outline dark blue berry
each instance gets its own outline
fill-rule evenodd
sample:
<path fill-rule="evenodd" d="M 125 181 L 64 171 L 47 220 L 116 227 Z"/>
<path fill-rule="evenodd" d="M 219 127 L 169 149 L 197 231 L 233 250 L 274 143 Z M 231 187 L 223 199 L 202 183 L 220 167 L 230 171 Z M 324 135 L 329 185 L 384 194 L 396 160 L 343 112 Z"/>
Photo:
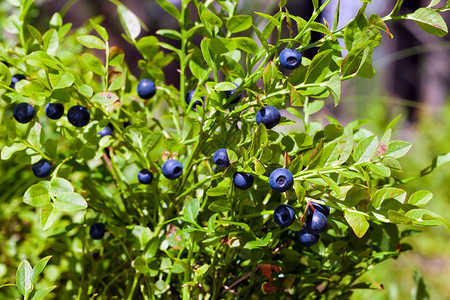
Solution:
<path fill-rule="evenodd" d="M 138 84 L 137 88 L 137 92 L 140 98 L 145 99 L 149 99 L 153 97 L 155 95 L 156 91 L 155 83 L 152 80 L 148 79 L 141 79 Z"/>
<path fill-rule="evenodd" d="M 328 216 L 330 212 L 330 207 L 325 205 L 312 202 L 311 203 L 315 210 L 319 211 L 327 217 L 329 217 Z"/>
<path fill-rule="evenodd" d="M 153 174 L 147 169 L 142 169 L 138 174 L 138 181 L 143 184 L 149 184 L 152 182 L 153 178 Z"/>
<path fill-rule="evenodd" d="M 292 70 L 300 66 L 302 58 L 302 56 L 300 52 L 294 49 L 288 48 L 287 48 L 283 50 L 282 51 L 279 56 L 279 61 L 281 66 L 289 70 Z"/>
<path fill-rule="evenodd" d="M 86 107 L 85 107 L 77 105 L 72 107 L 68 110 L 67 116 L 68 120 L 73 126 L 78 127 L 82 127 L 88 124 L 90 119 L 90 114 Z"/>
<path fill-rule="evenodd" d="M 64 107 L 62 103 L 47 103 L 46 107 L 45 108 L 45 112 L 48 118 L 55 120 L 60 119 L 64 113 Z"/>
<path fill-rule="evenodd" d="M 23 102 L 18 104 L 14 107 L 13 113 L 13 117 L 20 123 L 26 123 L 30 122 L 33 118 L 35 113 L 34 107 L 27 103 Z"/>
<path fill-rule="evenodd" d="M 179 178 L 182 174 L 183 168 L 182 164 L 178 161 L 174 159 L 170 159 L 163 163 L 161 170 L 164 176 L 169 179 L 172 180 Z"/>
<path fill-rule="evenodd" d="M 131 122 L 129 121 L 125 121 L 127 122 L 123 122 L 123 124 L 124 128 L 125 128 L 131 125 Z"/>
<path fill-rule="evenodd" d="M 279 123 L 281 117 L 280 113 L 278 109 L 272 106 L 268 106 L 259 110 L 256 114 L 256 118 L 257 124 L 263 123 L 267 129 L 271 129 Z"/>
<path fill-rule="evenodd" d="M 232 90 L 225 91 L 225 94 L 228 100 L 235 92 L 236 92 L 237 88 L 236 89 L 232 89 Z M 230 104 L 234 104 L 238 102 L 239 102 L 239 99 L 240 101 L 242 95 L 240 94 L 238 95 L 236 95 L 232 101 L 231 100 Z M 236 87 L 240 87 L 235 83 L 232 83 L 236 85 Z"/>
<path fill-rule="evenodd" d="M 50 163 L 43 159 L 41 159 L 41 160 L 34 164 L 33 163 L 32 169 L 35 176 L 39 178 L 44 178 L 50 175 L 51 171 L 51 167 Z"/>
<path fill-rule="evenodd" d="M 315 244 L 319 241 L 320 237 L 320 234 L 318 233 L 314 234 L 307 231 L 306 227 L 301 227 L 303 228 L 299 231 L 298 238 L 299 242 L 305 246 L 311 246 Z"/>
<path fill-rule="evenodd" d="M 111 125 L 108 125 L 103 128 L 103 129 L 96 133 L 101 137 L 108 136 L 106 135 L 112 136 L 113 132 L 113 127 L 112 129 Z"/>
<path fill-rule="evenodd" d="M 252 175 L 246 173 L 240 172 L 236 172 L 233 177 L 234 184 L 240 189 L 244 190 L 249 188 L 253 183 L 254 179 Z"/>
<path fill-rule="evenodd" d="M 276 223 L 282 227 L 286 227 L 290 225 L 294 222 L 295 218 L 295 212 L 293 208 L 289 205 L 285 204 L 281 204 L 283 205 L 279 205 L 275 210 L 273 216 Z"/>
<path fill-rule="evenodd" d="M 229 166 L 229 160 L 227 152 L 227 150 L 223 148 L 221 148 L 216 151 L 213 156 L 213 160 L 216 165 L 221 168 L 225 168 Z"/>
<path fill-rule="evenodd" d="M 186 94 L 186 101 L 187 105 L 189 105 L 193 98 L 195 93 L 195 91 L 191 91 Z M 201 106 L 202 104 L 202 102 L 198 100 L 195 100 L 195 101 L 192 106 L 192 109 L 195 109 L 196 106 Z"/>
<path fill-rule="evenodd" d="M 103 238 L 105 232 L 105 228 L 103 224 L 101 223 L 95 223 L 90 226 L 89 233 L 92 239 L 98 240 Z"/>
<path fill-rule="evenodd" d="M 313 234 L 319 233 L 325 231 L 327 224 L 327 217 L 316 209 L 313 213 L 310 208 L 308 211 L 307 218 L 305 224 L 307 231 Z"/>
<path fill-rule="evenodd" d="M 11 77 L 11 82 L 10 87 L 14 89 L 15 89 L 15 85 L 21 80 L 23 80 L 27 78 L 24 75 L 20 74 L 16 74 Z"/>
<path fill-rule="evenodd" d="M 269 183 L 273 190 L 279 192 L 284 192 L 288 190 L 292 187 L 293 183 L 293 177 L 292 173 L 288 170 L 283 168 L 278 168 L 271 173 L 269 179 Z"/>

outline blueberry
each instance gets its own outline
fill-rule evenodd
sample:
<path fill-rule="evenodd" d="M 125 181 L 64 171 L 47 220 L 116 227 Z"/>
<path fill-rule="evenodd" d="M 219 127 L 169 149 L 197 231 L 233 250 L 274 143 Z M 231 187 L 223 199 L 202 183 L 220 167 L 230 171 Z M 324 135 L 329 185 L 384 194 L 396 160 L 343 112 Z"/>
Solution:
<path fill-rule="evenodd" d="M 60 119 L 62 116 L 64 112 L 64 107 L 62 103 L 47 103 L 47 104 L 45 108 L 45 112 L 48 118 L 55 120 Z"/>
<path fill-rule="evenodd" d="M 85 107 L 77 105 L 72 107 L 68 110 L 67 115 L 68 120 L 73 126 L 78 127 L 82 127 L 88 124 L 90 119 L 90 115 L 89 111 Z"/>
<path fill-rule="evenodd" d="M 282 50 L 279 56 L 279 61 L 281 66 L 289 70 L 292 70 L 300 66 L 302 58 L 302 56 L 300 52 L 294 49 L 289 48 L 285 48 L 287 49 Z"/>
<path fill-rule="evenodd" d="M 149 99 L 153 97 L 155 95 L 156 91 L 155 83 L 152 80 L 148 79 L 141 79 L 138 84 L 137 88 L 137 92 L 140 98 L 141 97 L 143 99 Z"/>
<path fill-rule="evenodd" d="M 234 94 L 237 89 L 236 87 L 236 89 L 232 89 L 232 90 L 225 91 L 225 94 L 228 100 L 233 94 Z M 240 101 L 242 95 L 240 94 L 238 95 L 236 95 L 234 99 L 230 103 L 230 104 L 234 104 L 238 102 L 239 102 L 239 99 Z M 239 87 L 236 83 L 232 83 L 238 87 Z"/>
<path fill-rule="evenodd" d="M 89 233 L 92 239 L 98 240 L 103 238 L 105 232 L 105 228 L 103 224 L 101 223 L 95 223 L 90 226 Z"/>
<path fill-rule="evenodd" d="M 254 179 L 252 175 L 246 173 L 240 172 L 236 172 L 233 177 L 234 184 L 240 189 L 244 190 L 249 188 L 253 183 Z"/>
<path fill-rule="evenodd" d="M 127 121 L 123 122 L 124 129 L 125 128 L 131 125 L 131 122 L 130 121 Z"/>
<path fill-rule="evenodd" d="M 15 85 L 21 80 L 23 80 L 27 78 L 24 75 L 20 74 L 16 74 L 11 77 L 11 82 L 10 87 L 14 89 L 15 89 Z"/>
<path fill-rule="evenodd" d="M 280 113 L 278 109 L 272 106 L 268 106 L 259 110 L 256 114 L 256 118 L 257 124 L 263 123 L 267 129 L 271 129 L 279 123 L 281 117 Z"/>
<path fill-rule="evenodd" d="M 35 176 L 39 178 L 44 178 L 50 175 L 51 171 L 51 167 L 50 163 L 43 159 L 41 159 L 41 160 L 34 164 L 33 163 L 32 169 Z"/>
<path fill-rule="evenodd" d="M 183 168 L 182 164 L 178 161 L 174 159 L 170 159 L 163 163 L 161 170 L 164 176 L 169 179 L 172 180 L 176 179 L 182 175 L 183 169 Z"/>
<path fill-rule="evenodd" d="M 289 205 L 285 204 L 281 204 L 283 205 L 279 205 L 275 210 L 273 216 L 276 223 L 282 227 L 286 227 L 290 225 L 294 222 L 295 218 L 295 212 L 293 208 Z"/>
<path fill-rule="evenodd" d="M 288 190 L 292 187 L 293 183 L 293 177 L 292 173 L 288 170 L 283 168 L 278 168 L 271 173 L 269 179 L 269 183 L 273 190 L 279 192 L 284 192 Z"/>
<path fill-rule="evenodd" d="M 216 165 L 221 168 L 225 168 L 229 166 L 229 160 L 227 152 L 227 150 L 223 148 L 221 148 L 216 151 L 213 156 L 213 160 Z"/>
<path fill-rule="evenodd" d="M 308 232 L 306 228 L 305 227 L 301 227 L 303 228 L 299 231 L 298 238 L 299 242 L 305 246 L 311 246 L 315 244 L 319 241 L 320 238 L 320 234 L 319 233 L 315 234 Z"/>
<path fill-rule="evenodd" d="M 137 178 L 138 176 L 138 181 L 143 184 L 149 184 L 152 182 L 153 178 L 153 174 L 147 169 L 143 169 L 138 173 Z"/>
<path fill-rule="evenodd" d="M 113 128 L 109 124 L 106 126 L 98 132 L 96 133 L 101 137 L 108 136 L 106 135 L 112 136 L 113 132 Z"/>
<path fill-rule="evenodd" d="M 311 203 L 315 210 L 319 211 L 327 217 L 329 217 L 328 216 L 330 212 L 330 207 L 325 205 L 311 202 Z"/>
<path fill-rule="evenodd" d="M 316 209 L 313 213 L 310 208 L 308 211 L 307 218 L 305 224 L 307 231 L 313 234 L 319 233 L 325 231 L 327 224 L 327 220 L 326 216 L 317 210 Z"/>
<path fill-rule="evenodd" d="M 195 91 L 191 91 L 186 94 L 186 103 L 189 105 L 193 98 L 195 93 Z M 193 109 L 197 106 L 201 106 L 202 104 L 202 102 L 198 100 L 195 100 L 195 101 L 192 106 L 192 110 Z"/>
<path fill-rule="evenodd" d="M 13 113 L 13 117 L 20 123 L 27 123 L 31 121 L 33 119 L 35 111 L 33 106 L 27 103 L 23 102 L 18 104 L 14 107 Z"/>

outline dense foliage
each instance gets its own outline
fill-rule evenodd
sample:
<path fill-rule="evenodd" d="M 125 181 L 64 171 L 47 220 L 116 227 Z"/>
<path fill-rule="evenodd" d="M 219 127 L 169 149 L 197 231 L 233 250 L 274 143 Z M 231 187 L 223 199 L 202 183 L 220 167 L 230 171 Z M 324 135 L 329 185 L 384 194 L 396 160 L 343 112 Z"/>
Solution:
<path fill-rule="evenodd" d="M 36 208 L 37 218 L 22 219 L 38 223 L 45 243 L 38 239 L 42 260 L 32 266 L 24 259 L 17 269 L 16 286 L 25 299 L 40 299 L 51 291 L 61 299 L 79 298 L 118 299 L 260 298 L 269 293 L 273 297 L 348 299 L 354 289 L 380 287 L 370 283 L 358 282 L 359 276 L 376 264 L 412 248 L 401 240 L 414 231 L 399 231 L 397 224 L 431 225 L 448 224 L 442 216 L 422 208 L 432 199 L 431 191 L 419 191 L 411 195 L 396 186 L 411 179 L 402 178 L 400 160 L 412 146 L 408 142 L 390 140 L 395 120 L 389 124 L 383 136 L 378 137 L 363 127 L 365 120 L 356 120 L 344 126 L 331 116 L 325 125 L 312 118 L 328 101 L 338 106 L 342 81 L 358 77 L 371 78 L 376 74 L 371 62 L 372 50 L 380 44 L 383 31 L 390 39 L 389 20 L 413 20 L 426 32 L 440 36 L 447 34 L 447 26 L 438 12 L 450 9 L 450 4 L 438 9 L 439 0 L 408 15 L 398 15 L 403 1 L 399 0 L 388 16 L 364 15 L 369 1 L 361 2 L 361 8 L 353 20 L 341 29 L 315 20 L 330 0 L 321 5 L 313 0 L 314 12 L 309 21 L 290 14 L 281 0 L 277 14 L 239 15 L 235 2 L 182 0 L 181 11 L 165 0 L 156 0 L 179 24 L 179 30 L 158 30 L 157 35 L 175 40 L 177 47 L 141 33 L 143 25 L 129 9 L 114 0 L 126 41 L 135 46 L 143 56 L 138 65 L 142 72 L 136 78 L 124 61 L 125 53 L 117 46 L 110 46 L 108 32 L 95 18 L 75 30 L 56 12 L 44 33 L 32 26 L 33 0 L 12 1 L 14 9 L 2 28 L 18 39 L 4 39 L 0 47 L 0 91 L 4 113 L 1 120 L 4 143 L 1 153 L 2 160 L 10 160 L 24 178 L 7 179 L 0 187 L 5 191 L 12 186 L 25 187 L 23 202 Z M 323 203 L 331 208 L 318 242 L 306 247 L 298 239 L 301 230 L 319 234 L 308 226 L 308 211 L 313 214 Z M 58 266 L 57 285 L 33 291 L 47 262 Z M 164 69 L 174 60 L 179 62 L 180 88 L 165 84 Z M 282 203 L 295 210 L 295 221 L 272 215 Z M 418 176 L 423 176 L 450 159 L 450 155 L 441 155 Z M 310 60 L 300 55 L 301 51 L 316 48 L 318 53 Z M 319 40 L 311 42 L 311 31 L 323 34 Z M 348 54 L 343 58 L 339 40 L 343 40 Z M 15 289 L 4 287 L 2 292 L 17 296 Z"/>

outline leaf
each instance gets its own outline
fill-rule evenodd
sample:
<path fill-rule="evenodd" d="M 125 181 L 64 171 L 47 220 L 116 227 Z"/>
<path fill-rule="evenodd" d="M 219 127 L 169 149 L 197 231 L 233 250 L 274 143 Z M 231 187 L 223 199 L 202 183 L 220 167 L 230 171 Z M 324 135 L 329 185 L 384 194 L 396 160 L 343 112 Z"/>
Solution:
<path fill-rule="evenodd" d="M 212 68 L 214 68 L 214 64 L 215 65 L 212 59 L 211 58 L 211 54 L 209 49 L 210 47 L 211 40 L 206 38 L 204 38 L 201 42 L 201 49 L 203 57 L 208 65 Z"/>
<path fill-rule="evenodd" d="M 231 209 L 231 206 L 228 200 L 226 199 L 220 199 L 213 201 L 208 207 L 209 210 L 213 212 L 217 212 L 222 213 L 227 211 Z"/>
<path fill-rule="evenodd" d="M 339 186 L 334 180 L 327 176 L 323 175 L 319 173 L 320 177 L 325 181 L 332 190 L 336 193 L 338 199 L 339 197 L 340 199 L 341 193 Z"/>
<path fill-rule="evenodd" d="M 88 98 L 92 97 L 93 93 L 93 88 L 86 84 L 84 84 L 78 87 L 78 91 L 84 96 Z"/>
<path fill-rule="evenodd" d="M 117 12 L 119 16 L 120 21 L 123 27 L 128 38 L 132 39 L 134 41 L 139 35 L 141 30 L 141 26 L 140 25 L 139 20 L 136 15 L 132 12 L 126 7 L 120 4 L 117 8 Z"/>
<path fill-rule="evenodd" d="M 53 287 L 49 287 L 36 291 L 35 293 L 31 299 L 32 300 L 39 300 L 41 299 L 48 294 L 58 286 L 51 286 Z"/>
<path fill-rule="evenodd" d="M 16 143 L 10 146 L 4 146 L 1 152 L 1 158 L 2 160 L 6 160 L 10 159 L 12 155 L 16 152 L 24 150 L 27 148 L 27 145 L 22 143 Z"/>
<path fill-rule="evenodd" d="M 83 209 L 87 208 L 87 203 L 83 197 L 80 194 L 72 192 L 67 192 L 65 193 L 61 193 L 58 197 L 54 202 L 55 208 L 62 211 L 71 211 Z"/>
<path fill-rule="evenodd" d="M 326 87 L 329 91 L 334 101 L 336 107 L 339 103 L 341 92 L 341 80 L 339 74 L 335 74 L 327 81 L 321 84 L 321 86 Z"/>
<path fill-rule="evenodd" d="M 28 62 L 30 64 L 35 66 L 39 66 L 42 64 L 46 66 L 57 70 L 61 70 L 61 68 L 56 60 L 45 52 L 43 51 L 36 51 L 24 57 L 24 60 Z"/>
<path fill-rule="evenodd" d="M 95 36 L 91 35 L 84 35 L 76 37 L 76 40 L 84 46 L 91 49 L 99 49 L 103 50 L 106 49 L 106 45 L 102 40 Z"/>
<path fill-rule="evenodd" d="M 46 204 L 41 210 L 40 217 L 40 225 L 42 230 L 46 230 L 51 227 L 51 226 L 56 220 L 58 215 L 58 211 L 56 208 L 55 209 L 51 203 Z"/>
<path fill-rule="evenodd" d="M 369 167 L 371 171 L 381 176 L 385 177 L 389 177 L 391 173 L 390 168 L 387 167 L 381 164 L 370 164 Z"/>
<path fill-rule="evenodd" d="M 191 198 L 187 203 L 183 211 L 183 215 L 186 220 L 194 222 L 199 213 L 200 209 L 200 204 L 198 199 L 196 198 Z"/>
<path fill-rule="evenodd" d="M 180 18 L 180 13 L 178 9 L 172 4 L 169 1 L 165 0 L 156 0 L 156 1 L 161 7 L 162 8 L 176 19 L 179 20 Z"/>
<path fill-rule="evenodd" d="M 353 230 L 356 236 L 360 238 L 364 236 L 369 227 L 369 224 L 364 216 L 358 212 L 345 209 L 344 212 L 344 216 L 349 225 Z"/>
<path fill-rule="evenodd" d="M 249 28 L 252 26 L 252 20 L 251 16 L 245 15 L 236 15 L 227 20 L 226 25 L 228 31 L 232 33 L 235 33 L 247 30 Z"/>
<path fill-rule="evenodd" d="M 399 158 L 403 156 L 409 151 L 411 147 L 411 143 L 400 141 L 394 141 L 390 143 L 389 143 L 388 147 L 384 155 L 385 156 L 390 156 L 395 158 Z"/>
<path fill-rule="evenodd" d="M 259 47 L 257 43 L 252 39 L 247 37 L 235 37 L 232 39 L 236 42 L 237 48 L 238 48 L 248 53 L 254 54 L 258 53 L 259 49 Z"/>
<path fill-rule="evenodd" d="M 109 37 L 107 32 L 105 28 L 102 26 L 96 23 L 93 19 L 89 19 L 90 24 L 92 25 L 95 30 L 104 41 L 108 41 Z"/>
<path fill-rule="evenodd" d="M 42 38 L 43 42 L 43 50 L 45 50 L 47 54 L 52 55 L 54 55 L 59 45 L 59 37 L 57 31 L 54 29 L 50 29 L 44 34 Z"/>
<path fill-rule="evenodd" d="M 212 197 L 223 196 L 228 195 L 230 191 L 229 187 L 219 186 L 218 187 L 214 187 L 207 190 L 206 193 L 208 196 Z"/>
<path fill-rule="evenodd" d="M 223 25 L 222 20 L 217 16 L 206 9 L 202 11 L 200 17 L 205 27 L 208 31 L 212 35 L 218 32 L 220 27 Z"/>
<path fill-rule="evenodd" d="M 428 210 L 422 209 L 412 209 L 406 213 L 406 216 L 417 220 L 418 221 L 417 225 L 430 226 L 434 226 L 438 225 L 443 224 L 448 228 L 449 228 L 449 224 L 448 224 L 447 220 L 438 214 Z"/>
<path fill-rule="evenodd" d="M 378 138 L 375 136 L 372 136 L 365 138 L 362 140 L 357 144 L 353 153 L 353 157 L 357 164 L 358 163 L 362 163 L 370 161 L 374 154 L 378 145 Z"/>
<path fill-rule="evenodd" d="M 52 196 L 56 198 L 61 194 L 67 192 L 73 192 L 74 190 L 72 184 L 68 181 L 62 178 L 61 178 L 56 177 L 51 179 L 50 184 L 49 191 L 48 191 Z"/>
<path fill-rule="evenodd" d="M 425 205 L 432 199 L 433 195 L 430 191 L 424 190 L 420 190 L 422 191 L 418 191 L 411 195 L 407 203 L 418 207 L 421 207 Z"/>
<path fill-rule="evenodd" d="M 236 88 L 236 85 L 234 83 L 230 82 L 220 82 L 215 85 L 214 89 L 218 91 L 227 91 L 232 90 Z"/>
<path fill-rule="evenodd" d="M 33 38 L 41 45 L 42 45 L 42 36 L 40 32 L 34 27 L 32 25 L 26 24 L 27 28 Z"/>
<path fill-rule="evenodd" d="M 11 84 L 11 73 L 9 69 L 4 63 L 0 62 L 0 82 L 5 85 L 8 86 Z"/>
<path fill-rule="evenodd" d="M 34 266 L 34 267 L 32 271 L 32 282 L 35 282 L 37 278 L 41 273 L 45 267 L 52 256 L 47 256 L 43 258 Z"/>
<path fill-rule="evenodd" d="M 247 242 L 244 247 L 246 249 L 259 249 L 259 248 L 267 246 L 270 241 L 272 234 L 270 231 L 263 239 L 259 239 Z"/>
<path fill-rule="evenodd" d="M 329 67 L 333 53 L 333 49 L 329 49 L 319 53 L 315 55 L 311 62 L 311 63 L 308 67 L 305 78 L 305 84 L 316 83 L 321 82 L 329 70 Z"/>
<path fill-rule="evenodd" d="M 445 36 L 449 32 L 446 24 L 442 17 L 434 10 L 430 8 L 419 8 L 413 13 L 407 15 L 407 19 L 412 20 L 418 25 L 426 32 L 441 37 Z"/>
<path fill-rule="evenodd" d="M 397 0 L 396 4 L 395 5 L 395 6 L 390 14 L 390 16 L 396 16 L 399 12 L 400 9 L 402 5 L 404 0 Z"/>
<path fill-rule="evenodd" d="M 347 125 L 346 130 L 347 139 L 344 145 L 342 146 L 341 155 L 339 159 L 336 163 L 336 165 L 340 165 L 346 162 L 350 156 L 352 152 L 353 148 L 353 128 L 352 126 L 348 126 Z"/>
<path fill-rule="evenodd" d="M 263 72 L 264 93 L 268 94 L 272 92 L 276 86 L 278 82 L 278 71 L 275 65 L 272 61 L 270 61 L 265 68 Z"/>
<path fill-rule="evenodd" d="M 316 113 L 321 110 L 324 106 L 325 102 L 321 100 L 314 100 L 313 102 L 309 102 L 307 106 L 306 104 L 304 107 L 304 110 L 305 114 L 311 115 Z"/>
<path fill-rule="evenodd" d="M 113 91 L 121 89 L 123 87 L 125 80 L 123 74 L 119 74 L 111 83 L 108 88 L 108 91 Z"/>
<path fill-rule="evenodd" d="M 37 207 L 41 207 L 46 205 L 46 204 L 50 202 L 49 192 L 47 188 L 42 184 L 33 184 L 30 188 L 29 187 L 26 191 L 24 195 L 23 202 L 29 205 Z"/>
<path fill-rule="evenodd" d="M 109 105 L 113 103 L 118 100 L 119 100 L 119 98 L 115 93 L 109 92 L 102 92 L 94 95 L 91 100 L 93 102 L 98 103 L 102 105 Z"/>
<path fill-rule="evenodd" d="M 383 188 L 375 192 L 370 201 L 371 206 L 375 209 L 376 209 L 380 208 L 385 200 L 389 199 L 393 199 L 397 201 L 402 204 L 403 204 L 406 198 L 406 191 L 402 189 L 398 188 Z"/>
<path fill-rule="evenodd" d="M 420 176 L 422 176 L 426 175 L 430 173 L 435 169 L 448 162 L 450 162 L 450 152 L 448 153 L 442 154 L 435 157 L 433 160 L 431 165 L 424 169 L 420 172 Z"/>
<path fill-rule="evenodd" d="M 73 75 L 69 72 L 66 72 L 61 76 L 57 82 L 52 82 L 53 88 L 56 89 L 60 89 L 69 87 L 74 83 L 75 79 Z"/>
<path fill-rule="evenodd" d="M 97 57 L 93 55 L 88 53 L 83 53 L 82 56 L 89 69 L 98 75 L 103 76 L 105 75 L 105 68 L 102 63 Z"/>
<path fill-rule="evenodd" d="M 31 291 L 32 285 L 32 268 L 30 264 L 27 260 L 23 260 L 19 265 L 16 274 L 16 285 L 20 293 L 25 296 L 26 299 Z"/>

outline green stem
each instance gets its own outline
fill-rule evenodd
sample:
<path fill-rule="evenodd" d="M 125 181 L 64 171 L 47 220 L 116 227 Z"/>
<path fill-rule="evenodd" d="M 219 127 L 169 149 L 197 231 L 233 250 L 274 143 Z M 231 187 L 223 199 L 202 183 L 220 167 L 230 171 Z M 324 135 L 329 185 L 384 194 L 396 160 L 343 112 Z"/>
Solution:
<path fill-rule="evenodd" d="M 134 278 L 130 291 L 128 295 L 127 300 L 131 300 L 134 299 L 133 296 L 135 290 L 139 279 L 140 274 L 137 272 L 136 271 Z"/>
<path fill-rule="evenodd" d="M 186 261 L 187 267 L 185 268 L 184 275 L 183 298 L 183 300 L 187 300 L 190 299 L 189 293 L 189 289 L 190 287 L 187 283 L 191 281 L 191 263 L 193 256 L 194 250 L 193 252 L 194 246 L 194 236 L 191 232 L 190 236 L 190 240 L 188 254 L 187 263 Z"/>

